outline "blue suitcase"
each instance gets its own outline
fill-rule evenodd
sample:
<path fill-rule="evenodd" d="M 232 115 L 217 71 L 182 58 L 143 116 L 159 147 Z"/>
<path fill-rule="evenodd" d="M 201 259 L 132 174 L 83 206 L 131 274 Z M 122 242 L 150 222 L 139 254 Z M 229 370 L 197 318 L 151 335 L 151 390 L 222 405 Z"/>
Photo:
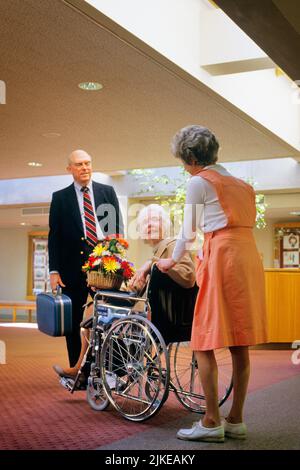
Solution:
<path fill-rule="evenodd" d="M 42 293 L 37 295 L 36 302 L 37 307 L 36 310 L 38 329 L 45 334 L 56 337 L 57 336 L 64 336 L 70 334 L 72 331 L 72 303 L 70 298 L 62 293 L 60 286 L 55 293 Z"/>

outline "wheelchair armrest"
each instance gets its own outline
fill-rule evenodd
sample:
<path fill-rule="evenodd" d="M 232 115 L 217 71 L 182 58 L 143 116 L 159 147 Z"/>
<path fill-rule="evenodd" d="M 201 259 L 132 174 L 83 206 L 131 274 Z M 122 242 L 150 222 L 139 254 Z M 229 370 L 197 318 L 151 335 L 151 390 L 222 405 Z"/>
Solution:
<path fill-rule="evenodd" d="M 80 325 L 81 328 L 89 329 L 92 325 L 93 320 L 93 316 L 91 316 L 81 322 Z"/>

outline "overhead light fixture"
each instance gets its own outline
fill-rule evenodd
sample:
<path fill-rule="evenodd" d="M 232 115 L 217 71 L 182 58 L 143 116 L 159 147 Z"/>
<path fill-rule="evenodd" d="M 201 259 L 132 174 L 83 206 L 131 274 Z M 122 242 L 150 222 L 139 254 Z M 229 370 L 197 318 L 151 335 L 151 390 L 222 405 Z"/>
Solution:
<path fill-rule="evenodd" d="M 103 171 L 103 173 L 109 176 L 124 176 L 126 175 L 126 171 L 124 170 L 113 170 L 109 171 Z"/>
<path fill-rule="evenodd" d="M 291 210 L 290 215 L 300 216 L 300 211 L 292 211 Z"/>
<path fill-rule="evenodd" d="M 28 162 L 28 166 L 35 167 L 41 167 L 43 164 L 39 162 Z"/>
<path fill-rule="evenodd" d="M 214 7 L 218 9 L 221 8 L 212 0 L 208 0 L 210 4 Z"/>
<path fill-rule="evenodd" d="M 102 89 L 103 87 L 103 85 L 99 83 L 95 82 L 83 82 L 78 84 L 79 88 L 86 91 L 97 91 Z"/>
<path fill-rule="evenodd" d="M 42 136 L 46 138 L 57 138 L 61 136 L 61 134 L 60 133 L 52 132 L 46 132 L 48 133 L 43 133 Z"/>
<path fill-rule="evenodd" d="M 281 68 L 277 66 L 275 69 L 275 74 L 277 78 L 283 76 L 285 76 L 287 78 L 291 81 L 293 81 Z"/>

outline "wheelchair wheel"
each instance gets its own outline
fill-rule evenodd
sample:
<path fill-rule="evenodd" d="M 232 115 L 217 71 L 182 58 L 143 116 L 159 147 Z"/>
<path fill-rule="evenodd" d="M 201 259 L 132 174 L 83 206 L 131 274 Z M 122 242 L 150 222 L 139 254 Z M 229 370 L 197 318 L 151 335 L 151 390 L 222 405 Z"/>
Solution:
<path fill-rule="evenodd" d="M 206 409 L 204 393 L 199 379 L 198 366 L 195 356 L 189 345 L 189 341 L 170 345 L 169 350 L 170 358 L 172 366 L 171 387 L 173 384 L 175 393 L 180 403 L 189 410 L 195 412 L 204 414 Z M 230 351 L 226 348 L 215 350 L 215 355 L 218 367 L 218 377 L 219 407 L 228 399 L 233 387 L 232 376 L 232 364 Z"/>
<path fill-rule="evenodd" d="M 102 345 L 100 364 L 101 364 L 101 375 L 103 379 L 103 384 L 107 397 L 117 411 L 125 418 L 132 421 L 143 421 L 153 416 L 159 411 L 169 392 L 169 376 L 170 372 L 168 351 L 162 337 L 156 328 L 151 322 L 139 315 L 130 315 L 113 323 Z M 115 384 L 107 380 L 112 374 L 115 378 Z"/>
<path fill-rule="evenodd" d="M 109 401 L 105 393 L 102 382 L 102 379 L 96 376 L 91 376 L 88 378 L 87 393 L 87 401 L 91 407 L 93 409 L 97 411 L 102 411 L 106 409 L 109 405 Z"/>

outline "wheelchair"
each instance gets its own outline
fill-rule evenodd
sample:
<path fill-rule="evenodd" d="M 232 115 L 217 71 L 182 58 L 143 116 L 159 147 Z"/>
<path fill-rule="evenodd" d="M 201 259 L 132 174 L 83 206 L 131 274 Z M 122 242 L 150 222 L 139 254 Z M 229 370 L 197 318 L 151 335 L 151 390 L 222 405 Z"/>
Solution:
<path fill-rule="evenodd" d="M 145 292 L 142 297 L 134 293 L 100 290 L 96 291 L 93 301 L 93 316 L 82 322 L 81 326 L 90 330 L 88 349 L 75 379 L 61 378 L 61 384 L 72 393 L 80 388 L 86 388 L 87 400 L 93 410 L 104 411 L 110 404 L 126 419 L 137 422 L 144 421 L 154 416 L 161 408 L 168 397 L 169 393 L 173 392 L 181 404 L 190 411 L 203 414 L 205 410 L 205 399 L 199 378 L 197 361 L 189 345 L 194 306 L 198 288 L 183 289 L 166 274 L 161 273 L 154 264 Z M 219 372 L 219 406 L 227 400 L 233 387 L 231 357 L 227 348 L 215 351 Z"/>

